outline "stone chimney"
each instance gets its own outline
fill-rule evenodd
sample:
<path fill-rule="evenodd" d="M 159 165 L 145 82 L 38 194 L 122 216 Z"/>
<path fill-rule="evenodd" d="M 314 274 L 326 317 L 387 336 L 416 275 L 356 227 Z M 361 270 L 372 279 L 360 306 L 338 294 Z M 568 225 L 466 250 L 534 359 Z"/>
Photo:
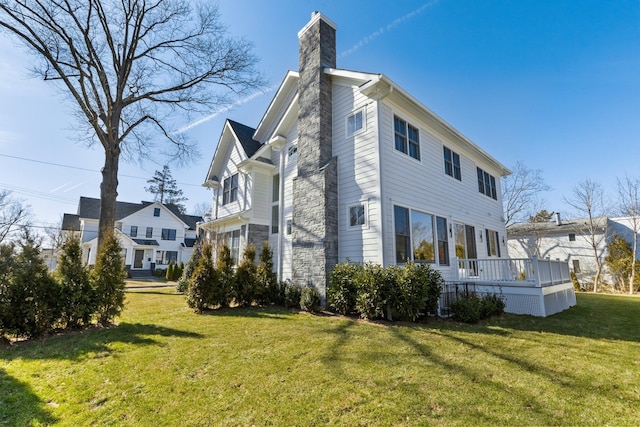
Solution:
<path fill-rule="evenodd" d="M 298 175 L 293 186 L 293 281 L 301 286 L 316 286 L 324 302 L 326 296 L 326 286 L 330 272 L 338 261 L 337 159 L 333 158 L 332 147 L 332 88 L 330 79 L 323 71 L 325 67 L 336 67 L 336 25 L 319 12 L 313 12 L 310 20 L 298 34 L 299 44 L 298 123 Z"/>

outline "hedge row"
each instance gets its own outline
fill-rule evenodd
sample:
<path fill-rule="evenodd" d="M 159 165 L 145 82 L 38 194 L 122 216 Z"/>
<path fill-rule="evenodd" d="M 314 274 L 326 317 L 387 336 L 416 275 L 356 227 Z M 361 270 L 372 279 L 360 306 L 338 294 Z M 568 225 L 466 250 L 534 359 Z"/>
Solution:
<path fill-rule="evenodd" d="M 439 297 L 443 284 L 443 280 L 439 272 L 433 269 L 427 264 L 416 264 L 408 261 L 404 266 L 390 266 L 386 268 L 372 263 L 355 264 L 348 261 L 337 265 L 332 271 L 326 297 L 330 306 L 341 314 L 359 314 L 362 318 L 371 319 L 385 317 L 391 321 L 394 316 L 415 321 L 420 314 L 430 313 L 434 315 L 437 311 Z"/>
<path fill-rule="evenodd" d="M 121 249 L 117 239 L 112 236 L 106 238 L 99 253 L 93 270 L 89 271 L 82 263 L 80 241 L 75 237 L 71 237 L 64 243 L 56 271 L 50 275 L 44 262 L 40 257 L 40 249 L 35 239 L 26 234 L 18 245 L 10 244 L 0 245 L 0 334 L 19 337 L 37 337 L 52 330 L 86 326 L 96 321 L 104 324 L 112 321 L 124 308 L 124 280 L 126 275 L 120 255 Z"/>

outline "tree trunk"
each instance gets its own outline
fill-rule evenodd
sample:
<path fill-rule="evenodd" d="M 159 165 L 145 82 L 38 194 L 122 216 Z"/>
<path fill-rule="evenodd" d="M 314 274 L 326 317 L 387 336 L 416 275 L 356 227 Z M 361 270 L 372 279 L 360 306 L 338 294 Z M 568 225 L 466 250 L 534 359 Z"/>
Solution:
<path fill-rule="evenodd" d="M 638 241 L 637 234 L 637 227 L 634 227 L 633 252 L 632 250 L 632 268 L 629 286 L 630 286 L 629 293 L 631 295 L 633 295 L 634 290 L 635 278 L 636 270 L 635 272 L 636 267 L 637 245 Z"/>
<path fill-rule="evenodd" d="M 118 170 L 120 150 L 116 144 L 115 148 L 105 149 L 105 162 L 102 171 L 102 182 L 100 188 L 101 211 L 100 215 L 98 237 L 98 250 L 99 250 L 106 235 L 113 232 L 115 221 L 118 178 Z"/>
<path fill-rule="evenodd" d="M 597 267 L 596 274 L 594 278 L 594 284 L 593 293 L 597 293 L 597 289 L 599 284 L 601 273 L 602 268 L 595 243 L 593 243 L 593 244 L 595 259 Z"/>

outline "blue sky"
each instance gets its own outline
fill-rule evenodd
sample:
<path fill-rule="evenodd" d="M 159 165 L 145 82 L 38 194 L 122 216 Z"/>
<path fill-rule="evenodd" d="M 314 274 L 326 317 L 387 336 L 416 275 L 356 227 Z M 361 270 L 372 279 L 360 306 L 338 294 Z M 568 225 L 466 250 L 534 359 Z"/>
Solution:
<path fill-rule="evenodd" d="M 167 161 L 189 200 L 186 205 L 191 210 L 197 202 L 210 202 L 211 193 L 200 185 L 204 180 L 226 117 L 256 127 L 270 100 L 288 69 L 297 69 L 297 32 L 307 23 L 313 10 L 320 11 L 337 24 L 338 68 L 385 74 L 509 168 L 519 161 L 532 169 L 539 169 L 553 190 L 543 195 L 546 209 L 569 213 L 563 201 L 578 181 L 588 177 L 600 182 L 614 195 L 617 177 L 640 175 L 640 0 L 589 1 L 527 0 L 509 1 L 487 0 L 391 1 L 273 0 L 269 1 L 221 0 L 219 9 L 231 35 L 244 37 L 254 43 L 259 66 L 269 81 L 267 90 L 191 128 L 187 134 L 199 145 L 200 155 L 194 163 L 180 167 L 161 157 L 141 164 L 121 163 L 119 200 L 133 202 L 152 199 L 144 189 L 147 179 Z M 0 39 L 0 188 L 7 188 L 32 206 L 35 225 L 57 222 L 64 212 L 75 212 L 79 196 L 99 197 L 100 169 L 104 160 L 101 147 L 88 147 L 77 141 L 72 106 L 50 84 L 27 77 L 30 58 L 3 35 Z"/>

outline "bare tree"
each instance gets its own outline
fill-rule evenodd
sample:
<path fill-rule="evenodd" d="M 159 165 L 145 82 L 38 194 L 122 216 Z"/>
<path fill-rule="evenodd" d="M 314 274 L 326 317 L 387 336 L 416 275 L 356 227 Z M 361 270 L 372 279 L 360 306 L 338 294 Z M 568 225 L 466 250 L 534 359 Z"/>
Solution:
<path fill-rule="evenodd" d="M 540 206 L 539 194 L 545 191 L 549 191 L 551 187 L 547 185 L 542 177 L 542 171 L 530 169 L 520 162 L 517 162 L 510 175 L 502 177 L 502 188 L 505 218 L 505 225 L 508 226 L 516 222 L 526 222 L 527 212 L 533 212 L 539 210 L 534 208 Z"/>
<path fill-rule="evenodd" d="M 27 223 L 30 217 L 30 206 L 24 204 L 22 200 L 12 197 L 12 193 L 8 190 L 0 190 L 0 243 L 9 238 L 17 231 L 28 225 Z"/>
<path fill-rule="evenodd" d="M 629 293 L 633 294 L 635 284 L 638 243 L 638 234 L 640 231 L 640 179 L 626 176 L 624 180 L 617 179 L 620 211 L 622 215 L 628 218 L 633 233 L 632 246 L 631 272 L 629 280 Z"/>
<path fill-rule="evenodd" d="M 99 224 L 99 243 L 114 227 L 120 155 L 130 159 L 135 154 L 141 158 L 159 150 L 152 149 L 155 135 L 170 143 L 164 153 L 174 158 L 185 159 L 194 154 L 194 146 L 190 144 L 183 133 L 172 131 L 178 125 L 175 112 L 203 114 L 220 105 L 229 103 L 232 96 L 262 85 L 262 77 L 253 70 L 255 61 L 249 42 L 228 38 L 216 4 L 208 1 L 169 0 L 0 0 L 0 26 L 39 59 L 33 69 L 34 74 L 54 83 L 71 102 L 93 143 L 100 142 L 105 153 L 101 187 L 101 208 Z"/>
<path fill-rule="evenodd" d="M 197 202 L 193 209 L 193 215 L 196 215 L 201 217 L 206 221 L 207 221 L 211 220 L 212 214 L 212 208 L 211 204 L 204 202 Z"/>
<path fill-rule="evenodd" d="M 600 279 L 602 274 L 603 262 L 600 251 L 607 237 L 607 216 L 609 208 L 602 185 L 588 178 L 576 184 L 573 190 L 572 196 L 564 199 L 566 203 L 574 209 L 580 217 L 585 219 L 584 225 L 588 233 L 587 240 L 594 254 L 594 258 L 596 265 L 596 274 L 594 278 L 594 284 L 593 293 L 597 292 Z M 584 224 L 576 224 L 581 227 Z"/>

